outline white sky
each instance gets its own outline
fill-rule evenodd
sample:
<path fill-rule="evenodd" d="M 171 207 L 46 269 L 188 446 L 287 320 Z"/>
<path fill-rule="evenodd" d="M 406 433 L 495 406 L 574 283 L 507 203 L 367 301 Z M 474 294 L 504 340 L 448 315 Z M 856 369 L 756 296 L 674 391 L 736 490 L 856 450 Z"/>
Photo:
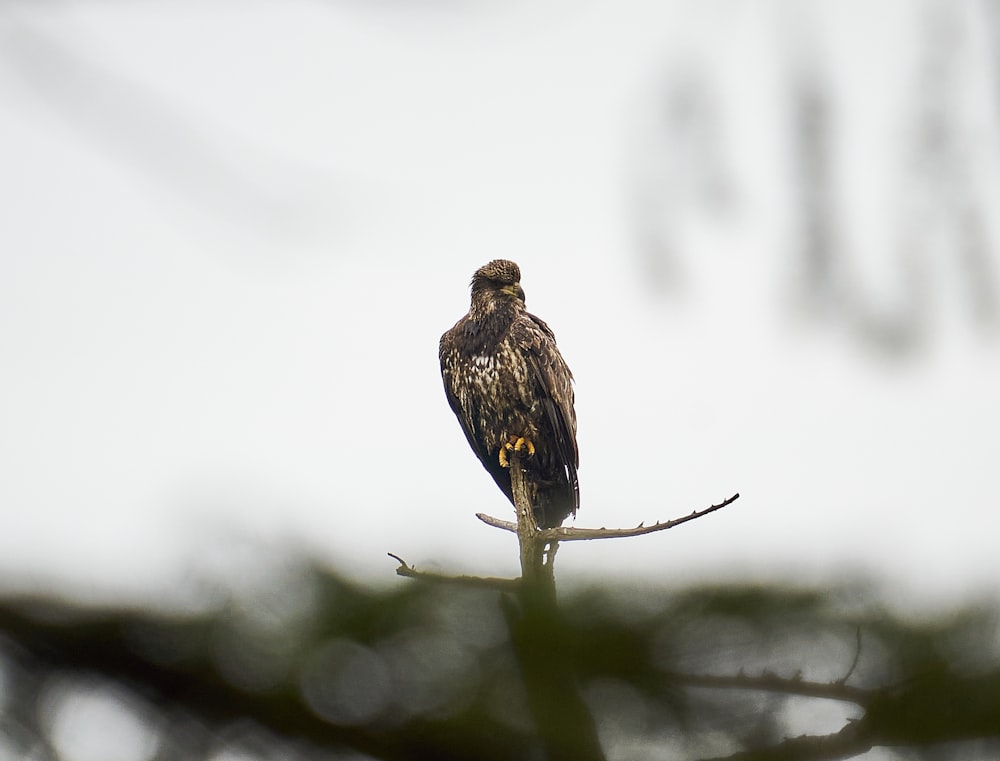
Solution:
<path fill-rule="evenodd" d="M 744 497 L 727 511 L 664 534 L 622 542 L 566 545 L 560 552 L 561 579 L 609 575 L 686 582 L 733 573 L 803 580 L 871 573 L 912 597 L 934 599 L 994 588 L 1000 577 L 995 486 L 1000 370 L 996 339 L 978 332 L 962 311 L 959 284 L 944 255 L 931 259 L 933 339 L 921 353 L 897 364 L 861 350 L 845 330 L 803 322 L 791 306 L 786 64 L 817 39 L 843 113 L 835 166 L 855 265 L 875 290 L 892 291 L 893 260 L 883 254 L 895 229 L 900 105 L 918 37 L 910 3 L 812 3 L 797 17 L 784 3 L 553 1 L 545 3 L 7 3 L 0 15 L 0 398 L 0 570 L 14 585 L 58 583 L 81 592 L 113 590 L 139 596 L 216 567 L 244 539 L 304 542 L 337 567 L 391 580 L 390 550 L 421 566 L 493 574 L 515 572 L 514 542 L 472 517 L 477 510 L 507 516 L 508 504 L 471 454 L 443 396 L 436 359 L 437 337 L 466 311 L 471 271 L 496 256 L 520 262 L 529 307 L 550 323 L 577 378 L 582 504 L 577 526 L 629 525 L 680 516 L 740 491 Z M 654 152 L 655 103 L 664 81 L 689 66 L 715 83 L 737 204 L 720 218 L 690 214 L 676 229 L 687 287 L 656 298 L 643 283 L 629 193 Z M 996 137 L 983 129 L 991 116 L 984 41 L 962 2 L 961 114 L 984 194 L 998 201 Z"/>

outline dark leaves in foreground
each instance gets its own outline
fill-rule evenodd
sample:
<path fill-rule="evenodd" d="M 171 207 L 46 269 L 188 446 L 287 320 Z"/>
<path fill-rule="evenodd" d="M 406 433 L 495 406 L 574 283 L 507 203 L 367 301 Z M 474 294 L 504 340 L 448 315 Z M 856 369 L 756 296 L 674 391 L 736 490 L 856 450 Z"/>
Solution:
<path fill-rule="evenodd" d="M 180 614 L 146 609 L 94 608 L 38 597 L 9 597 L 0 603 L 0 758 L 68 759 L 113 753 L 115 759 L 330 758 L 507 760 L 540 758 L 537 737 L 497 593 L 405 581 L 368 589 L 319 567 L 308 567 L 278 584 Z M 567 652 L 610 759 L 697 758 L 795 759 L 848 758 L 880 745 L 906 747 L 918 758 L 934 749 L 934 759 L 994 758 L 1000 743 L 1000 659 L 996 608 L 980 605 L 936 617 L 908 617 L 889 611 L 861 589 L 794 589 L 759 586 L 622 590 L 611 584 L 563 593 L 561 603 Z"/>

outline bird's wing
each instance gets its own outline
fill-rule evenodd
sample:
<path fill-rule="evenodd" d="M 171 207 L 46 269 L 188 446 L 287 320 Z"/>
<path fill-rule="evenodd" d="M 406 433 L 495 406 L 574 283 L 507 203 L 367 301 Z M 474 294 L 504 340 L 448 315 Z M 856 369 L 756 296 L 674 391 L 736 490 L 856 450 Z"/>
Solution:
<path fill-rule="evenodd" d="M 513 496 L 509 471 L 501 467 L 497 457 L 489 452 L 484 443 L 484 432 L 479 430 L 476 422 L 481 416 L 472 393 L 462 393 L 463 383 L 457 374 L 460 370 L 459 353 L 455 343 L 456 331 L 461 330 L 461 322 L 442 336 L 439 346 L 439 357 L 446 396 L 452 410 L 457 418 L 470 447 L 501 489 L 513 504 Z"/>
<path fill-rule="evenodd" d="M 579 465 L 578 449 L 576 439 L 576 418 L 574 406 L 573 376 L 557 347 L 553 333 L 546 323 L 533 315 L 527 313 L 515 325 L 515 338 L 525 356 L 528 368 L 541 392 L 542 406 L 555 437 L 556 454 L 560 465 L 564 468 L 574 493 L 575 505 L 579 506 L 579 490 L 577 472 Z"/>

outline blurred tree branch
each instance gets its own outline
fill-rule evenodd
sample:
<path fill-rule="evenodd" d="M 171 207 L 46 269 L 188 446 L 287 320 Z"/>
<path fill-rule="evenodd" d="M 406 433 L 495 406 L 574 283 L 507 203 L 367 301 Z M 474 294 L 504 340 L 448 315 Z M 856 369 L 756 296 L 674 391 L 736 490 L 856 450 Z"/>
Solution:
<path fill-rule="evenodd" d="M 770 672 L 765 672 L 758 676 L 752 676 L 743 674 L 729 675 L 667 674 L 666 678 L 687 686 L 713 688 L 742 689 L 775 692 L 804 697 L 827 699 L 850 702 L 865 707 L 873 697 L 871 691 L 846 685 L 840 682 L 820 683 L 802 680 L 800 677 L 786 678 Z"/>
<path fill-rule="evenodd" d="M 14 655 L 43 672 L 114 682 L 162 707 L 167 707 L 192 715 L 219 734 L 230 723 L 249 720 L 276 735 L 294 737 L 322 748 L 349 748 L 386 761 L 407 761 L 413 759 L 477 759 L 499 761 L 512 758 L 512 748 L 525 749 L 523 736 L 495 723 L 459 722 L 421 719 L 394 727 L 375 722 L 360 726 L 342 726 L 322 719 L 304 703 L 295 681 L 269 692 L 257 694 L 237 688 L 221 676 L 211 660 L 211 643 L 216 622 L 212 617 L 184 620 L 160 619 L 141 612 L 85 610 L 61 605 L 38 605 L 32 600 L 0 607 L 0 632 L 17 646 Z M 162 664 L 136 651 L 134 634 L 141 628 L 173 633 L 198 644 L 191 659 Z M 479 733 L 487 728 L 497 745 L 482 742 Z"/>
<path fill-rule="evenodd" d="M 987 737 L 1000 737 L 1000 669 L 990 673 L 974 677 L 962 677 L 945 673 L 924 675 L 901 684 L 873 690 L 861 690 L 836 683 L 818 684 L 780 678 L 768 673 L 759 677 L 678 677 L 683 683 L 704 687 L 752 689 L 775 691 L 807 697 L 851 701 L 865 708 L 862 718 L 848 722 L 839 732 L 824 736 L 804 736 L 785 740 L 772 746 L 744 751 L 708 761 L 820 761 L 851 758 L 877 746 L 901 746 L 920 747 Z"/>
<path fill-rule="evenodd" d="M 771 747 L 738 752 L 727 756 L 703 760 L 706 761 L 829 761 L 849 758 L 868 751 L 872 746 L 861 739 L 856 726 L 850 723 L 835 734 L 824 736 L 803 736 L 787 739 Z"/>
<path fill-rule="evenodd" d="M 691 738 L 687 757 L 696 757 L 700 737 L 728 738 L 730 755 L 700 754 L 715 759 L 815 761 L 850 757 L 875 747 L 935 748 L 939 758 L 964 761 L 964 750 L 944 744 L 972 740 L 1000 744 L 1000 667 L 995 662 L 995 639 L 1000 611 L 985 604 L 925 621 L 894 615 L 876 603 L 864 615 L 860 591 L 736 586 L 624 596 L 621 589 L 579 589 L 555 609 L 545 602 L 554 588 L 504 591 L 496 633 L 482 635 L 485 618 L 497 613 L 493 598 L 458 584 L 411 584 L 379 592 L 358 587 L 324 571 L 317 571 L 316 606 L 298 625 L 277 628 L 278 642 L 291 641 L 289 667 L 269 687 L 239 687 L 219 661 L 233 652 L 251 673 L 273 657 L 251 621 L 242 622 L 229 603 L 178 617 L 144 610 L 78 606 L 56 599 L 0 598 L 0 660 L 7 699 L 0 707 L 0 741 L 9 730 L 11 711 L 44 742 L 47 692 L 68 679 L 79 685 L 114 684 L 165 717 L 156 721 L 176 742 L 185 743 L 183 731 L 170 729 L 173 716 L 196 721 L 213 738 L 235 725 L 258 727 L 268 737 L 299 742 L 307 759 L 345 748 L 375 759 L 461 759 L 505 761 L 530 757 L 543 743 L 552 758 L 624 758 L 634 743 L 658 744 L 666 736 Z M 343 640 L 357 642 L 393 669 L 387 708 L 347 724 L 318 710 L 303 692 L 318 651 Z M 756 718 L 781 715 L 763 695 L 817 705 L 853 704 L 859 712 L 832 735 L 815 735 L 778 720 L 765 736 L 751 731 Z M 458 659 L 460 670 L 443 676 L 447 686 L 466 674 L 472 681 L 446 709 L 414 706 L 411 696 L 426 693 L 418 659 L 438 651 L 442 664 Z M 849 678 L 826 682 L 797 676 L 796 666 L 836 673 L 833 657 L 850 656 L 858 626 L 865 632 L 866 647 Z M 752 674 L 697 673 L 679 668 L 685 664 L 760 660 L 763 656 L 792 677 L 765 670 Z M 597 685 L 617 685 L 642 701 L 594 702 L 591 690 Z M 608 729 L 634 715 L 646 715 L 645 724 L 623 724 L 624 736 Z M 266 610 L 267 597 L 256 594 L 253 603 Z M 601 723 L 601 750 L 591 714 Z M 320 680 L 336 680 L 336 670 L 320 674 Z M 840 642 L 825 655 L 820 643 Z M 197 752 L 180 752 L 176 757 L 198 758 Z M 848 601 L 842 611 L 832 601 Z"/>

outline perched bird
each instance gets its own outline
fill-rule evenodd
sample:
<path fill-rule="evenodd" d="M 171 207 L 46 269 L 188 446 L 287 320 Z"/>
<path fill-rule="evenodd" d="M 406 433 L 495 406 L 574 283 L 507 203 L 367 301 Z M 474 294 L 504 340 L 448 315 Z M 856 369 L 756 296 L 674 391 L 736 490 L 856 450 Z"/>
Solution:
<path fill-rule="evenodd" d="M 493 260 L 476 271 L 471 282 L 471 305 L 468 313 L 440 338 L 439 355 L 446 396 L 473 450 L 502 491 L 513 502 L 509 461 L 511 451 L 519 453 L 537 524 L 544 529 L 559 526 L 571 512 L 574 516 L 579 506 L 578 459 L 572 375 L 557 348 L 554 335 L 545 322 L 526 311 L 518 264 L 505 260 Z"/>

